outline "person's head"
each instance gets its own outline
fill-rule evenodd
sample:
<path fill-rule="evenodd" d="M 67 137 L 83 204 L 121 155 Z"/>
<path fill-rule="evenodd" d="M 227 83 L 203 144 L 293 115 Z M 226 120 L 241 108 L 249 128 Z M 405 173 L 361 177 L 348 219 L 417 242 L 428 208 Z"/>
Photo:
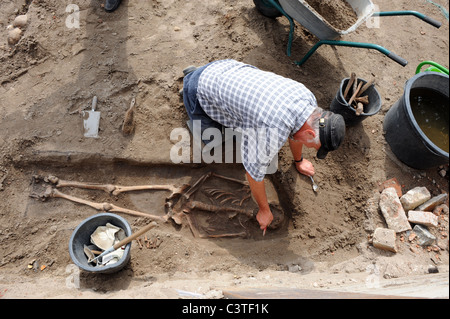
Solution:
<path fill-rule="evenodd" d="M 317 107 L 310 116 L 305 124 L 299 132 L 294 135 L 301 142 L 306 146 L 310 148 L 314 148 L 318 150 L 317 155 L 318 159 L 323 159 L 327 156 L 328 152 L 338 149 L 345 137 L 345 122 L 343 116 L 329 111 L 325 111 L 321 108 Z"/>

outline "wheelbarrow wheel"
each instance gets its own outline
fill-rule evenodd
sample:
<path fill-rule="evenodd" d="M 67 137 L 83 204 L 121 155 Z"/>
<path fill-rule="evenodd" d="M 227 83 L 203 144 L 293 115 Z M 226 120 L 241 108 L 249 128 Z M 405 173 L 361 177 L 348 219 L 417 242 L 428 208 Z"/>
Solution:
<path fill-rule="evenodd" d="M 276 8 L 271 5 L 268 1 L 264 0 L 253 0 L 254 3 L 258 11 L 263 15 L 269 18 L 276 18 L 282 16 L 282 13 Z"/>

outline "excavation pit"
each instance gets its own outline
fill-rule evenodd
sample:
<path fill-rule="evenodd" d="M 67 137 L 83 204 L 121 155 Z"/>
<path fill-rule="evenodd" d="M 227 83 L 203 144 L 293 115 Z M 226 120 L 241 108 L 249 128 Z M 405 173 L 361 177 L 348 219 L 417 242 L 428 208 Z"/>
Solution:
<path fill-rule="evenodd" d="M 30 197 L 39 200 L 29 203 L 25 215 L 30 216 L 42 215 L 42 211 L 51 211 L 50 207 L 61 201 L 66 208 L 70 202 L 73 208 L 68 211 L 84 211 L 92 213 L 109 212 L 119 214 L 126 219 L 141 218 L 148 220 L 154 220 L 162 224 L 172 224 L 175 228 L 188 227 L 195 238 L 217 238 L 238 237 L 248 239 L 260 239 L 264 236 L 256 220 L 258 208 L 251 195 L 251 191 L 242 168 L 224 168 L 218 169 L 210 166 L 199 168 L 189 168 L 185 166 L 132 166 L 122 163 L 117 163 L 109 167 L 84 167 L 81 171 L 78 167 L 40 171 L 32 176 Z M 266 191 L 274 219 L 268 230 L 274 234 L 286 232 L 290 212 L 285 212 L 276 189 L 271 180 L 266 178 Z"/>

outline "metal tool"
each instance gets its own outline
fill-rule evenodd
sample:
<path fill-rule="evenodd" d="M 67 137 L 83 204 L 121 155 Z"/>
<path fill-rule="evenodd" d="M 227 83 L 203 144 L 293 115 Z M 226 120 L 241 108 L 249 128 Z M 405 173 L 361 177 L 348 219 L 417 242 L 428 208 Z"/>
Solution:
<path fill-rule="evenodd" d="M 309 176 L 311 180 L 314 193 L 315 192 L 317 192 L 319 187 L 318 186 L 315 182 L 312 176 Z"/>
<path fill-rule="evenodd" d="M 84 131 L 84 136 L 87 137 L 98 138 L 98 134 L 100 118 L 100 112 L 96 111 L 95 110 L 95 109 L 97 105 L 97 96 L 94 96 L 92 103 L 91 110 L 89 111 L 84 111 L 82 112 Z"/>

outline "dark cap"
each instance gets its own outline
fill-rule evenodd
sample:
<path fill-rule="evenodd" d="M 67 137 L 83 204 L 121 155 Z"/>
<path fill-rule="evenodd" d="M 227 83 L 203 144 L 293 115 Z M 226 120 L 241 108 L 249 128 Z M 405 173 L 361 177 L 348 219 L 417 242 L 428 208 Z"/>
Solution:
<path fill-rule="evenodd" d="M 327 156 L 328 152 L 338 149 L 344 139 L 346 130 L 345 123 L 343 116 L 329 111 L 324 111 L 319 121 L 319 126 L 320 138 L 321 146 L 317 153 L 317 157 L 320 159 L 324 159 Z"/>

